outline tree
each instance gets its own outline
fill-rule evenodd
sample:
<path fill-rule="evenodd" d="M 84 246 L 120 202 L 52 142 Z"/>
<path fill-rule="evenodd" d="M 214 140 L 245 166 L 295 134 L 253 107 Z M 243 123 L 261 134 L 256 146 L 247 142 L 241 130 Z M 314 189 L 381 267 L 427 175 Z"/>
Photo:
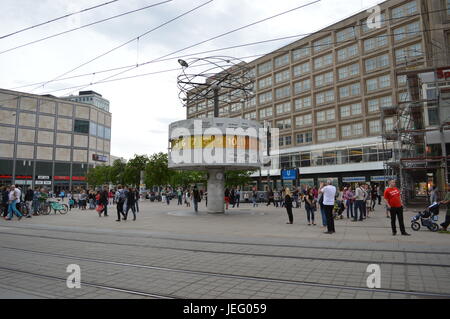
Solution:
<path fill-rule="evenodd" d="M 97 187 L 97 186 L 101 186 L 110 182 L 111 178 L 111 167 L 109 166 L 102 165 L 91 169 L 90 168 L 86 175 L 87 182 L 92 186 Z"/>
<path fill-rule="evenodd" d="M 154 154 L 150 157 L 148 162 L 145 168 L 145 175 L 144 182 L 147 188 L 150 188 L 154 186 L 160 186 L 169 184 L 173 175 L 174 175 L 174 171 L 170 170 L 168 167 L 168 154 L 160 152 L 161 153 Z"/>
<path fill-rule="evenodd" d="M 112 183 L 115 184 L 125 184 L 124 174 L 126 166 L 126 163 L 122 162 L 122 161 L 118 159 L 113 162 L 113 164 L 110 169 L 110 178 Z"/>
<path fill-rule="evenodd" d="M 204 172 L 198 171 L 174 171 L 172 177 L 171 175 L 171 179 L 170 184 L 175 187 L 187 187 L 188 185 L 202 183 L 206 183 L 206 175 Z"/>
<path fill-rule="evenodd" d="M 227 187 L 242 186 L 250 183 L 251 182 L 251 178 L 250 176 L 256 171 L 249 171 L 238 170 L 234 171 L 227 171 L 225 174 L 225 186 Z"/>
<path fill-rule="evenodd" d="M 140 175 L 141 171 L 145 171 L 147 165 L 149 161 L 149 159 L 147 155 L 139 155 L 135 154 L 134 158 L 133 158 L 128 161 L 124 170 L 124 181 L 126 184 L 130 184 L 138 186 L 140 183 Z"/>

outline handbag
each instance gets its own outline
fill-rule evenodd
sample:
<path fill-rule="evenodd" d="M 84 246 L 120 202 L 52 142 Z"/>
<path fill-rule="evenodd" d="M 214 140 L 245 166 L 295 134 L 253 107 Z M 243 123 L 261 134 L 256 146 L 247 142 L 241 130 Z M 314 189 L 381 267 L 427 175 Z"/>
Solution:
<path fill-rule="evenodd" d="M 104 206 L 101 204 L 99 204 L 98 206 L 97 204 L 96 211 L 100 213 L 102 210 L 103 212 Z"/>

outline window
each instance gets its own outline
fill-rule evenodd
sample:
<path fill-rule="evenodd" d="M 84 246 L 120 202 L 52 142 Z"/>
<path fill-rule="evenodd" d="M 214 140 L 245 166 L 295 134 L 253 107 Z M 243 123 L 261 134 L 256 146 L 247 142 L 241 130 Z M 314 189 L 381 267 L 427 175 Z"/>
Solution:
<path fill-rule="evenodd" d="M 291 103 L 289 102 L 285 102 L 287 103 L 284 103 L 276 105 L 276 113 L 277 115 L 285 113 L 287 113 L 291 112 Z"/>
<path fill-rule="evenodd" d="M 349 46 L 341 49 L 337 51 L 337 56 L 338 62 L 341 62 L 352 58 L 358 56 L 358 45 L 356 44 Z"/>
<path fill-rule="evenodd" d="M 97 136 L 97 124 L 93 122 L 90 122 L 90 126 L 89 131 L 90 131 L 90 135 L 95 136 Z"/>
<path fill-rule="evenodd" d="M 244 107 L 247 108 L 251 108 L 256 106 L 256 97 L 253 97 L 245 103 Z"/>
<path fill-rule="evenodd" d="M 261 119 L 265 118 L 270 117 L 273 115 L 273 108 L 271 107 L 267 107 L 269 108 L 260 109 L 259 112 L 259 118 Z"/>
<path fill-rule="evenodd" d="M 340 112 L 341 118 L 344 118 L 352 116 L 357 116 L 362 114 L 362 104 L 360 103 L 353 103 L 355 104 L 347 105 L 340 107 Z"/>
<path fill-rule="evenodd" d="M 294 94 L 299 94 L 310 90 L 311 88 L 311 84 L 310 79 L 308 79 L 294 83 Z"/>
<path fill-rule="evenodd" d="M 311 143 L 312 141 L 312 132 L 306 132 L 304 133 L 300 133 L 296 134 L 296 140 L 297 144 L 302 144 Z"/>
<path fill-rule="evenodd" d="M 363 135 L 363 124 L 361 123 L 357 123 L 353 124 L 345 125 L 341 126 L 341 133 L 343 138 L 346 137 L 353 137 Z"/>
<path fill-rule="evenodd" d="M 367 52 L 371 51 L 387 46 L 388 42 L 388 35 L 386 34 L 382 34 L 382 35 L 364 40 L 364 45 L 363 43 L 364 49 L 364 51 Z"/>
<path fill-rule="evenodd" d="M 293 76 L 295 77 L 299 77 L 308 74 L 310 71 L 310 63 L 308 62 L 301 64 L 294 67 L 293 70 Z"/>
<path fill-rule="evenodd" d="M 417 13 L 417 5 L 416 1 L 412 1 L 400 6 L 393 9 L 392 10 L 392 18 L 395 19 L 406 17 L 414 14 Z"/>
<path fill-rule="evenodd" d="M 288 119 L 280 120 L 276 121 L 276 127 L 281 130 L 282 129 L 290 129 L 291 127 L 291 120 L 290 118 Z"/>
<path fill-rule="evenodd" d="M 365 19 L 361 22 L 363 33 L 367 33 L 371 31 L 378 30 L 378 28 L 369 28 L 369 26 L 367 24 L 367 19 Z M 386 24 L 386 14 L 383 12 L 380 17 L 381 27 L 384 27 Z"/>
<path fill-rule="evenodd" d="M 385 128 L 386 132 L 392 132 L 394 128 L 394 119 L 392 118 L 387 118 L 384 120 Z"/>
<path fill-rule="evenodd" d="M 412 62 L 423 55 L 422 47 L 421 43 L 416 43 L 418 44 L 411 45 L 407 47 L 395 50 L 396 62 L 398 64 Z"/>
<path fill-rule="evenodd" d="M 405 91 L 407 92 L 399 92 L 398 95 L 398 101 L 401 102 L 406 102 L 411 100 L 410 97 L 410 96 L 409 92 Z"/>
<path fill-rule="evenodd" d="M 285 98 L 290 96 L 291 95 L 290 90 L 291 89 L 290 84 L 289 86 L 286 86 L 279 88 L 278 87 L 275 91 L 275 95 L 277 100 Z"/>
<path fill-rule="evenodd" d="M 317 139 L 318 141 L 322 141 L 336 138 L 336 128 L 332 127 L 334 128 L 332 128 L 317 130 Z"/>
<path fill-rule="evenodd" d="M 386 54 L 378 56 L 368 59 L 365 60 L 365 66 L 366 72 L 369 72 L 387 67 L 389 66 L 389 57 L 388 54 Z"/>
<path fill-rule="evenodd" d="M 310 54 L 310 48 L 308 47 L 304 47 L 302 48 L 296 49 L 292 51 L 292 59 L 295 61 L 308 57 Z"/>
<path fill-rule="evenodd" d="M 335 109 L 327 109 L 329 110 L 320 111 L 316 113 L 316 119 L 318 123 L 329 121 L 334 121 L 335 119 Z"/>
<path fill-rule="evenodd" d="M 290 136 L 285 136 L 283 137 L 279 137 L 279 146 L 283 146 L 283 145 L 287 146 L 292 144 L 292 137 Z"/>
<path fill-rule="evenodd" d="M 244 115 L 244 119 L 249 120 L 256 120 L 256 111 L 252 111 L 254 112 L 245 113 Z"/>
<path fill-rule="evenodd" d="M 375 78 L 366 80 L 367 91 L 369 92 L 374 91 L 379 89 L 388 88 L 390 87 L 390 75 L 385 75 Z"/>
<path fill-rule="evenodd" d="M 319 57 L 314 59 L 314 68 L 317 69 L 323 68 L 332 64 L 333 62 L 333 58 L 331 53 L 324 56 Z"/>
<path fill-rule="evenodd" d="M 101 138 L 104 138 L 104 126 L 103 126 L 99 124 L 97 128 L 97 136 Z"/>
<path fill-rule="evenodd" d="M 74 132 L 79 133 L 84 133 L 88 134 L 89 132 L 89 125 L 90 127 L 89 121 L 81 120 L 79 120 L 75 119 L 74 124 Z"/>
<path fill-rule="evenodd" d="M 381 133 L 381 125 L 380 120 L 373 120 L 369 121 L 369 133 L 372 134 L 376 134 Z"/>
<path fill-rule="evenodd" d="M 334 80 L 334 76 L 332 71 L 330 72 L 329 72 L 315 76 L 314 81 L 315 79 L 315 86 L 318 87 L 324 86 L 332 84 Z"/>
<path fill-rule="evenodd" d="M 197 107 L 195 106 L 192 106 L 188 107 L 188 115 L 190 115 L 196 112 L 197 111 Z"/>
<path fill-rule="evenodd" d="M 289 64 L 289 54 L 285 54 L 285 55 L 275 58 L 274 63 L 275 61 L 275 68 L 276 68 Z"/>
<path fill-rule="evenodd" d="M 263 89 L 271 86 L 272 84 L 272 78 L 270 75 L 269 77 L 263 78 L 258 81 L 258 85 L 259 89 Z"/>
<path fill-rule="evenodd" d="M 275 83 L 279 83 L 287 81 L 290 79 L 290 69 L 279 72 L 275 74 Z"/>
<path fill-rule="evenodd" d="M 325 50 L 331 47 L 332 39 L 331 35 L 313 42 L 314 53 L 320 52 Z"/>
<path fill-rule="evenodd" d="M 233 103 L 232 105 L 231 103 L 230 112 L 240 112 L 242 109 L 242 103 Z"/>
<path fill-rule="evenodd" d="M 111 138 L 111 129 L 107 127 L 105 127 L 104 130 L 105 139 L 106 139 L 110 140 Z"/>
<path fill-rule="evenodd" d="M 359 75 L 359 64 L 357 63 L 355 63 L 338 69 L 338 76 L 339 80 L 343 80 L 349 78 Z"/>
<path fill-rule="evenodd" d="M 272 93 L 270 90 L 269 92 L 263 93 L 258 95 L 259 104 L 263 104 L 268 103 L 272 101 Z"/>
<path fill-rule="evenodd" d="M 294 102 L 295 106 L 295 110 L 301 110 L 309 108 L 312 106 L 311 96 L 307 96 L 307 97 L 295 99 Z"/>
<path fill-rule="evenodd" d="M 334 90 L 330 90 L 316 94 L 316 103 L 317 105 L 334 102 Z"/>
<path fill-rule="evenodd" d="M 402 76 L 397 76 L 397 82 L 398 86 L 405 86 L 407 83 L 407 76 L 405 75 L 400 75 Z"/>
<path fill-rule="evenodd" d="M 340 99 L 356 96 L 360 95 L 360 83 L 356 83 L 342 87 L 339 88 L 339 93 Z"/>
<path fill-rule="evenodd" d="M 353 39 L 355 39 L 356 34 L 355 33 L 355 28 L 353 27 L 349 27 L 336 33 L 337 42 L 342 42 L 347 41 Z"/>
<path fill-rule="evenodd" d="M 297 116 L 295 119 L 295 123 L 296 127 L 301 127 L 305 126 L 312 125 L 312 114 L 304 114 L 306 115 Z"/>
<path fill-rule="evenodd" d="M 396 42 L 419 35 L 420 33 L 420 25 L 419 20 L 415 22 L 411 23 L 393 30 L 394 35 L 394 39 Z"/>
<path fill-rule="evenodd" d="M 392 106 L 392 96 L 385 96 L 383 97 L 377 98 L 368 100 L 368 112 L 372 113 L 377 112 L 379 112 L 382 107 L 387 107 Z"/>
<path fill-rule="evenodd" d="M 268 61 L 262 64 L 258 65 L 258 74 L 261 75 L 265 74 L 271 71 L 272 69 L 272 61 Z"/>
<path fill-rule="evenodd" d="M 219 116 L 224 116 L 229 114 L 229 106 L 223 106 L 225 107 L 220 107 L 219 110 Z"/>

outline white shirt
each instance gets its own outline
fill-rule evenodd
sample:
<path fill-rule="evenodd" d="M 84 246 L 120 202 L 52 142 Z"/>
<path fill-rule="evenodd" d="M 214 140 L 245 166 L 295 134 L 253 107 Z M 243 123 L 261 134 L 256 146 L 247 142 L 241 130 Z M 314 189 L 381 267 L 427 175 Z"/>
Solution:
<path fill-rule="evenodd" d="M 14 190 L 9 192 L 9 200 L 11 201 L 16 200 L 20 200 L 21 192 L 19 189 L 15 188 Z"/>
<path fill-rule="evenodd" d="M 336 191 L 336 187 L 332 185 L 328 185 L 322 188 L 323 196 L 323 204 L 326 205 L 334 205 Z"/>

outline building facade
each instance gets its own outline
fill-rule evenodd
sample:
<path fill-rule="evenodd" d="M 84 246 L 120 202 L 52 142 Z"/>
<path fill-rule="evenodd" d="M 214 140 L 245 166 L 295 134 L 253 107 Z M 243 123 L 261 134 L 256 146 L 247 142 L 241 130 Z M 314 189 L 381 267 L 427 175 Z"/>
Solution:
<path fill-rule="evenodd" d="M 391 0 L 381 3 L 381 25 L 368 24 L 369 12 L 364 11 L 248 63 L 253 69 L 255 97 L 243 104 L 238 100 L 220 106 L 219 112 L 220 116 L 252 119 L 279 129 L 280 157 L 272 159 L 272 168 L 253 175 L 264 184 L 270 181 L 272 186 L 281 184 L 281 169 L 299 168 L 298 184 L 316 185 L 328 178 L 333 178 L 335 183 L 370 182 L 384 182 L 383 162 L 392 157 L 392 147 L 382 144 L 382 126 L 388 131 L 394 128 L 394 118 L 384 118 L 381 124 L 380 109 L 387 105 L 396 105 L 409 99 L 406 83 L 406 76 L 396 76 L 400 71 L 435 66 L 450 65 L 450 0 Z M 204 101 L 187 107 L 187 118 L 213 116 L 212 101 Z"/>
<path fill-rule="evenodd" d="M 86 186 L 85 175 L 88 169 L 103 163 L 109 164 L 111 135 L 111 113 L 89 104 L 70 101 L 50 96 L 44 96 L 0 89 L 0 185 L 46 186 L 56 191 L 63 189 L 70 189 Z"/>

